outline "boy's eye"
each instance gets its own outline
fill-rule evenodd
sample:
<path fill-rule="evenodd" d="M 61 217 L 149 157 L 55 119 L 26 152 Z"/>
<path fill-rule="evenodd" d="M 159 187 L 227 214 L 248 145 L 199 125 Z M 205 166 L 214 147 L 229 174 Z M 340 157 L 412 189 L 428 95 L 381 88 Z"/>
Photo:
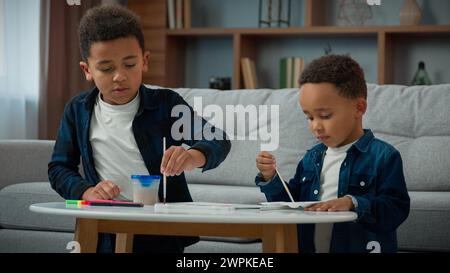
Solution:
<path fill-rule="evenodd" d="M 322 118 L 320 119 L 327 119 L 331 118 L 332 115 L 330 114 L 326 115 L 319 116 Z"/>
<path fill-rule="evenodd" d="M 130 68 L 134 67 L 136 64 L 125 64 L 125 67 Z"/>
<path fill-rule="evenodd" d="M 105 72 L 111 72 L 112 70 L 111 66 L 110 68 L 99 68 L 100 71 Z"/>

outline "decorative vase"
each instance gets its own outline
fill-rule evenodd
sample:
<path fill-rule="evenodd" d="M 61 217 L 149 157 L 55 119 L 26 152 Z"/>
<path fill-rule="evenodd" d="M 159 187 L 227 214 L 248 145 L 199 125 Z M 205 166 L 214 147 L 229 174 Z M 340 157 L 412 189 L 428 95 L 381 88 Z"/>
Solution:
<path fill-rule="evenodd" d="M 417 72 L 415 74 L 411 84 L 414 85 L 432 85 L 432 83 L 425 68 L 425 63 L 422 61 L 419 62 L 419 63 Z"/>
<path fill-rule="evenodd" d="M 404 2 L 400 12 L 400 24 L 403 25 L 419 25 L 422 17 L 422 13 L 420 8 L 416 1 L 417 0 L 404 0 Z"/>

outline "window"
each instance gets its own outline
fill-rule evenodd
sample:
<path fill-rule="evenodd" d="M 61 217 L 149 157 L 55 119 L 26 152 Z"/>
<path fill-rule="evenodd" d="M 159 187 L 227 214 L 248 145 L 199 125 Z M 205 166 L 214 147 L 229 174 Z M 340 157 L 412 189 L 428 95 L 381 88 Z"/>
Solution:
<path fill-rule="evenodd" d="M 20 0 L 0 0 L 0 139 L 33 139 L 37 138 L 39 83 L 39 65 L 40 1 Z"/>
<path fill-rule="evenodd" d="M 4 0 L 0 0 L 0 77 L 3 77 L 5 74 L 5 60 L 4 47 L 5 35 L 4 24 L 5 26 L 4 17 L 5 19 L 4 10 Z"/>

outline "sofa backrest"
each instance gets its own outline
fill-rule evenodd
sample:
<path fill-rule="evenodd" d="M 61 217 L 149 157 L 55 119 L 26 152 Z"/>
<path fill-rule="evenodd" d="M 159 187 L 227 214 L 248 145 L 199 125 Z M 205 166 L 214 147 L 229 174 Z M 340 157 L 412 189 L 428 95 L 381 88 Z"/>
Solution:
<path fill-rule="evenodd" d="M 450 171 L 448 160 L 450 153 L 450 84 L 442 85 L 409 87 L 396 85 L 382 85 L 368 84 L 368 109 L 363 122 L 365 128 L 371 128 L 375 136 L 390 143 L 400 151 L 403 159 L 405 176 L 409 190 L 418 191 L 450 191 Z M 183 89 L 174 89 L 187 100 L 189 104 L 193 105 L 195 97 L 202 97 L 203 109 L 206 105 L 215 104 L 225 110 L 225 105 L 268 105 L 275 104 L 280 105 L 279 121 L 280 141 L 279 148 L 273 152 L 277 159 L 277 164 L 285 179 L 292 178 L 298 162 L 307 150 L 317 142 L 308 129 L 307 120 L 299 107 L 298 100 L 299 91 L 295 89 L 269 90 L 246 90 L 224 91 L 200 89 Z M 248 140 L 232 140 L 232 149 L 226 161 L 216 169 L 203 173 L 197 170 L 186 174 L 189 183 L 243 185 L 254 186 L 254 178 L 257 172 L 255 165 L 255 158 L 260 150 L 260 142 Z"/>
<path fill-rule="evenodd" d="M 364 119 L 364 127 L 373 129 L 375 136 L 392 144 L 399 150 L 402 156 L 408 189 L 414 191 L 450 191 L 450 170 L 448 160 L 450 153 L 450 84 L 441 85 L 408 87 L 396 85 L 381 85 L 368 84 L 368 109 Z M 280 171 L 286 180 L 293 176 L 297 164 L 307 150 L 318 142 L 308 130 L 307 121 L 298 104 L 299 91 L 295 89 L 269 90 L 247 90 L 225 91 L 198 89 L 173 89 L 178 92 L 193 106 L 195 97 L 202 97 L 203 107 L 214 104 L 224 109 L 226 105 L 279 105 L 279 148 L 274 151 Z M 0 189 L 8 185 L 23 182 L 48 181 L 47 168 L 55 141 L 29 140 L 0 140 Z M 232 143 L 232 148 L 228 157 L 218 168 L 203 173 L 199 170 L 186 173 L 188 183 L 254 186 L 254 178 L 256 173 L 255 158 L 261 148 L 261 140 L 236 140 L 236 134 Z M 269 129 L 272 122 L 269 118 Z M 256 129 L 246 129 L 252 132 Z M 245 120 L 248 124 L 248 115 Z"/>
<path fill-rule="evenodd" d="M 408 189 L 415 191 L 450 191 L 450 166 L 449 162 L 450 150 L 450 84 L 443 85 L 423 86 L 375 85 L 368 85 L 368 110 L 364 119 L 364 125 L 372 129 L 377 137 L 394 145 L 401 152 Z"/>
<path fill-rule="evenodd" d="M 47 170 L 54 144 L 54 141 L 36 140 L 0 140 L 0 189 L 8 185 L 24 182 L 39 182 L 48 181 Z"/>
<path fill-rule="evenodd" d="M 270 89 L 225 91 L 198 89 L 175 89 L 190 105 L 194 107 L 194 97 L 202 97 L 203 108 L 207 105 L 218 105 L 223 111 L 224 115 L 223 119 L 226 120 L 226 105 L 234 106 L 239 105 L 245 106 L 256 105 L 257 114 L 268 118 L 268 129 L 271 133 L 272 122 L 270 113 L 273 105 L 279 105 L 279 148 L 271 152 L 276 156 L 280 172 L 286 179 L 293 176 L 298 162 L 303 156 L 307 149 L 316 143 L 315 139 L 307 129 L 307 121 L 298 104 L 298 89 L 268 90 Z M 247 134 L 244 140 L 238 140 L 237 129 L 232 135 L 226 127 L 225 130 L 231 139 L 232 147 L 227 159 L 217 168 L 203 173 L 199 170 L 185 173 L 189 183 L 238 185 L 255 187 L 254 178 L 258 171 L 255 164 L 256 155 L 261 151 L 261 139 L 258 134 L 257 140 L 250 140 L 250 134 L 259 132 L 256 127 L 244 129 Z M 268 105 L 268 112 L 263 116 L 263 110 L 259 112 L 260 106 Z M 246 125 L 250 122 L 248 114 L 245 118 Z M 222 124 L 215 124 L 222 129 Z"/>

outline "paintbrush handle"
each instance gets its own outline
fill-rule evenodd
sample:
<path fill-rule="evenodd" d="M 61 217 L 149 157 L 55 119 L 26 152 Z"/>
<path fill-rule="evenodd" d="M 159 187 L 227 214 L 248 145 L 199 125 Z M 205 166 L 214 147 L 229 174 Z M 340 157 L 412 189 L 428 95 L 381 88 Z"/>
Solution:
<path fill-rule="evenodd" d="M 276 167 L 276 172 L 280 179 L 282 184 L 284 187 L 284 188 L 286 191 L 291 201 L 291 202 L 295 202 L 286 184 L 286 183 L 283 178 L 279 172 L 277 168 Z"/>
<path fill-rule="evenodd" d="M 163 177 L 163 203 L 166 203 L 166 192 L 167 182 L 165 172 L 164 170 Z M 166 150 L 166 139 L 167 138 L 163 137 L 163 156 Z"/>

